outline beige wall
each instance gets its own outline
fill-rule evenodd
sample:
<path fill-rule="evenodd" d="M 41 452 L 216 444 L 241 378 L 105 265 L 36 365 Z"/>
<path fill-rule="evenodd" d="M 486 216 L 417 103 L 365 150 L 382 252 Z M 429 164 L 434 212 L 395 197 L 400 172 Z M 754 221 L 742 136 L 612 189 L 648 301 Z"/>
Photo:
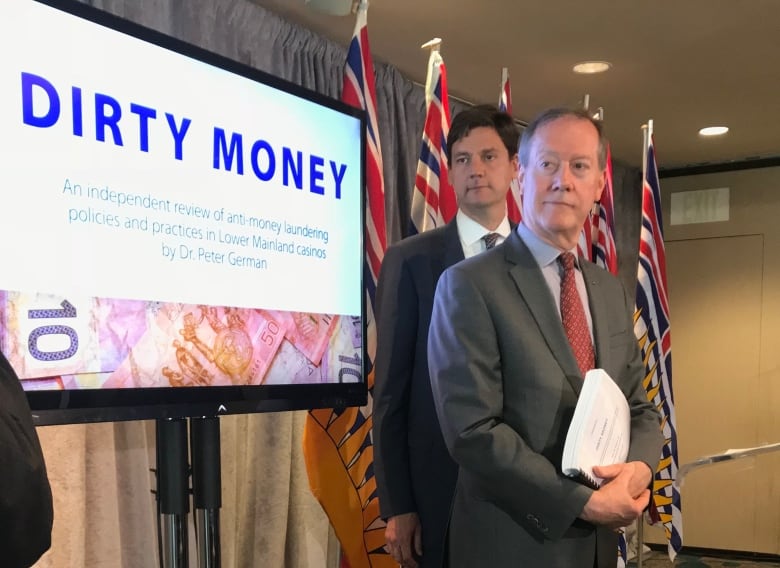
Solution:
<path fill-rule="evenodd" d="M 704 455 L 780 441 L 780 167 L 661 179 L 671 317 L 673 376 L 680 465 Z M 684 546 L 780 554 L 780 452 L 694 470 L 687 478 L 682 491 L 683 531 Z M 670 196 L 673 192 L 730 187 L 729 221 L 678 225 L 670 224 Z M 664 542 L 662 534 L 652 527 L 646 530 L 646 541 Z"/>

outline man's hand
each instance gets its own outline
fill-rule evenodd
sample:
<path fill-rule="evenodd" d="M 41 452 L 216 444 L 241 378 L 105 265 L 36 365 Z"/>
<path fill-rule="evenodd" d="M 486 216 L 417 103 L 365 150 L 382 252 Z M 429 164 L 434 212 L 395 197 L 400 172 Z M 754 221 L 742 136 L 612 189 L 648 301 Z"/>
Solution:
<path fill-rule="evenodd" d="M 391 556 L 405 568 L 417 568 L 418 564 L 414 556 L 422 556 L 421 526 L 417 513 L 412 512 L 391 517 L 387 520 L 387 524 L 385 532 L 386 546 Z"/>
<path fill-rule="evenodd" d="M 652 474 L 648 466 L 642 462 L 631 462 L 626 464 L 617 464 L 608 466 L 594 467 L 594 473 L 598 476 L 603 478 L 604 482 L 599 490 L 595 491 L 584 507 L 580 517 L 588 522 L 616 529 L 627 525 L 640 516 L 647 505 L 650 497 L 650 492 L 648 488 Z"/>
<path fill-rule="evenodd" d="M 598 477 L 603 478 L 605 484 L 619 477 L 624 476 L 628 476 L 628 489 L 631 496 L 635 498 L 639 496 L 644 490 L 649 488 L 653 473 L 645 462 L 638 461 L 633 462 L 603 466 L 594 466 L 594 472 Z"/>

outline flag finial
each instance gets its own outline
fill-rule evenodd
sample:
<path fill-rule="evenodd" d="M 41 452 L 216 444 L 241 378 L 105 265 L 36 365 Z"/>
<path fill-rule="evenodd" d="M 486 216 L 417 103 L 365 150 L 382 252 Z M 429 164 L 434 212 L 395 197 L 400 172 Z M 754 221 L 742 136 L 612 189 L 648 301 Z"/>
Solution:
<path fill-rule="evenodd" d="M 435 36 L 434 38 L 425 43 L 421 45 L 421 49 L 429 49 L 433 52 L 438 52 L 442 43 L 442 39 Z"/>

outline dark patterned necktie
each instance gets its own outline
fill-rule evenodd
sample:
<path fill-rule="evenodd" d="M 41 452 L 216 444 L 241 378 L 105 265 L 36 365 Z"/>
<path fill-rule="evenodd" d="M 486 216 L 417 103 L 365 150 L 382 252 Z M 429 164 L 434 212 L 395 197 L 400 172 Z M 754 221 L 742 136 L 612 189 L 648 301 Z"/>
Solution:
<path fill-rule="evenodd" d="M 484 240 L 486 249 L 487 251 L 495 246 L 500 235 L 494 232 L 492 232 L 484 235 L 482 238 Z"/>
<path fill-rule="evenodd" d="M 583 377 L 587 371 L 594 368 L 595 364 L 594 351 L 588 324 L 581 299 L 577 291 L 575 281 L 575 256 L 567 251 L 559 256 L 559 261 L 564 269 L 561 281 L 561 290 L 560 307 L 563 326 Z"/>

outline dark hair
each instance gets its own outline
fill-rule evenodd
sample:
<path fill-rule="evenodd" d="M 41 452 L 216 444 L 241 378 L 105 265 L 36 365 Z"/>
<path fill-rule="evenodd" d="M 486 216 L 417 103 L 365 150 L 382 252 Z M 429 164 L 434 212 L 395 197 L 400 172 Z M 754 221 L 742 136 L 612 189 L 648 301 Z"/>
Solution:
<path fill-rule="evenodd" d="M 600 121 L 595 120 L 588 112 L 583 109 L 575 109 L 563 107 L 558 107 L 545 110 L 540 114 L 523 130 L 519 148 L 519 161 L 522 166 L 526 167 L 530 158 L 530 151 L 533 138 L 539 128 L 548 123 L 564 117 L 570 117 L 590 122 L 596 130 L 599 138 L 598 153 L 597 157 L 599 168 L 603 170 L 606 168 L 606 159 L 608 143 L 604 135 L 602 126 Z"/>
<path fill-rule="evenodd" d="M 447 155 L 448 163 L 452 162 L 452 148 L 455 143 L 468 135 L 473 128 L 486 127 L 494 129 L 501 139 L 508 152 L 510 160 L 517 154 L 520 132 L 513 118 L 505 112 L 499 110 L 493 105 L 484 104 L 472 107 L 458 113 L 452 121 L 447 138 Z"/>

